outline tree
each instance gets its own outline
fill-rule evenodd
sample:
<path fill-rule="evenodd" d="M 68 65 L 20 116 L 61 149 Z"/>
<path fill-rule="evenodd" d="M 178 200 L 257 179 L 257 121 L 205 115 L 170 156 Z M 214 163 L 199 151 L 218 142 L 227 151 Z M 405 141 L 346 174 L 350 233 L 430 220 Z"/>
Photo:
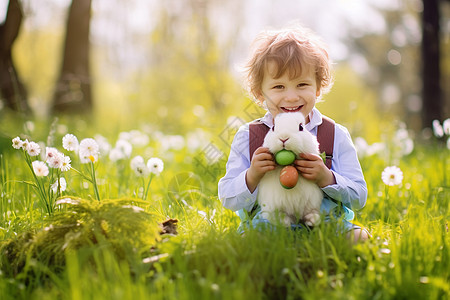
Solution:
<path fill-rule="evenodd" d="M 440 21 L 439 4 L 440 0 L 423 0 L 422 25 L 422 42 L 421 46 L 422 68 L 422 99 L 423 103 L 422 118 L 422 127 L 430 127 L 434 119 L 442 120 L 443 114 L 443 95 L 441 86 L 440 53 Z"/>
<path fill-rule="evenodd" d="M 73 0 L 70 7 L 66 29 L 66 34 L 62 66 L 54 94 L 52 109 L 53 113 L 87 113 L 92 111 L 93 103 L 91 93 L 91 79 L 89 67 L 89 52 L 90 48 L 89 37 L 89 33 L 91 13 L 91 0 Z"/>
<path fill-rule="evenodd" d="M 0 25 L 0 96 L 3 100 L 6 106 L 12 110 L 28 114 L 32 113 L 27 101 L 27 91 L 18 74 L 12 58 L 12 46 L 18 35 L 23 17 L 22 9 L 19 0 L 10 0 L 8 6 L 6 19 L 4 23 Z"/>

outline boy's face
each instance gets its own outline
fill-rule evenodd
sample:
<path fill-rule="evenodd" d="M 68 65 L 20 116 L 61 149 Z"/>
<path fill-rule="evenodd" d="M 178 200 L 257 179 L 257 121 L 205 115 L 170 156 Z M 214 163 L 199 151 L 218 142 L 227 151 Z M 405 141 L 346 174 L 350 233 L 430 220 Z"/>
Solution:
<path fill-rule="evenodd" d="M 305 117 L 307 124 L 309 121 L 309 115 L 315 105 L 316 99 L 320 94 L 320 90 L 317 86 L 315 74 L 313 68 L 305 68 L 299 77 L 292 79 L 289 78 L 289 72 L 285 72 L 280 78 L 272 78 L 276 73 L 276 66 L 274 62 L 269 62 L 265 71 L 263 80 L 261 86 L 261 90 L 262 94 L 260 100 L 266 101 L 267 108 L 274 118 L 278 113 L 287 112 L 301 112 Z"/>

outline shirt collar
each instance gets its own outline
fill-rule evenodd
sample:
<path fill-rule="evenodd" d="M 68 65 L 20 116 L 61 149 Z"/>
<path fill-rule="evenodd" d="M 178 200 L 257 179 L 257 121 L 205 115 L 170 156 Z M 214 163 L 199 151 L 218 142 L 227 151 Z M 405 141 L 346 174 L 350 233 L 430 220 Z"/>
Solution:
<path fill-rule="evenodd" d="M 322 124 L 322 115 L 319 111 L 319 110 L 314 107 L 310 114 L 309 115 L 310 121 L 306 126 L 307 131 L 311 131 L 316 127 L 321 124 Z M 273 118 L 270 112 L 266 112 L 266 114 L 259 120 L 270 128 L 274 127 L 273 126 Z"/>

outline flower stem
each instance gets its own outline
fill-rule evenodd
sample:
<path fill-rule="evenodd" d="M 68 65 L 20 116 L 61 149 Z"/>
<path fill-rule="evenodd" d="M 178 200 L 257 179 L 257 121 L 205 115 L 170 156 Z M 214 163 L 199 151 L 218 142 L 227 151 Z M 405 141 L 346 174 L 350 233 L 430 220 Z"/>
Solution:
<path fill-rule="evenodd" d="M 146 200 L 147 198 L 148 193 L 150 185 L 154 176 L 154 175 L 155 174 L 151 173 L 149 181 L 147 185 L 147 187 L 144 194 L 143 200 Z"/>
<path fill-rule="evenodd" d="M 94 187 L 95 195 L 98 201 L 100 201 L 100 198 L 98 189 L 96 181 L 95 173 L 94 162 L 91 161 L 90 163 L 91 165 L 92 178 L 92 182 Z"/>

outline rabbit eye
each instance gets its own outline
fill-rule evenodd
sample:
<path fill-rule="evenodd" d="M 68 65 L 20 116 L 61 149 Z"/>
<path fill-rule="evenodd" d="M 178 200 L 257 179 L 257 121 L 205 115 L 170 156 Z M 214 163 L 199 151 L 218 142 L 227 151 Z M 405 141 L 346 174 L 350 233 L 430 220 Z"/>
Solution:
<path fill-rule="evenodd" d="M 272 128 L 272 131 L 276 130 L 275 129 L 275 124 Z"/>
<path fill-rule="evenodd" d="M 303 131 L 303 127 L 302 124 L 299 124 L 299 131 Z"/>

